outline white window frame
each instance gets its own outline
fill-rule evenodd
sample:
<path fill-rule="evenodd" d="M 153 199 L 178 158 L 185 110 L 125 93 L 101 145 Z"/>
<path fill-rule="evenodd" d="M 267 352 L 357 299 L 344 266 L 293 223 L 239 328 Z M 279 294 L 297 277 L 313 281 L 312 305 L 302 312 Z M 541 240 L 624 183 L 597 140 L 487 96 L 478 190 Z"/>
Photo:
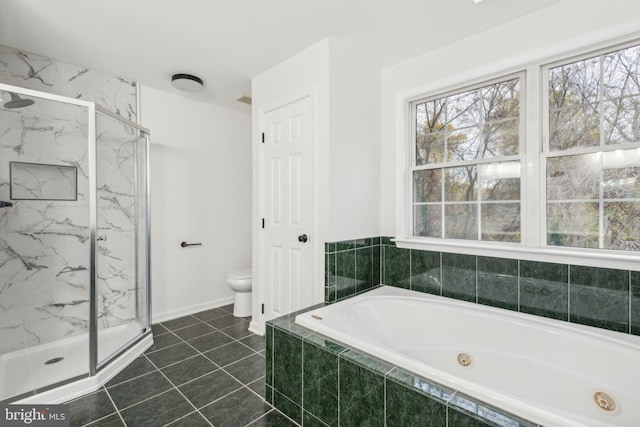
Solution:
<path fill-rule="evenodd" d="M 548 126 L 544 114 L 548 112 L 548 106 L 544 105 L 547 80 L 544 73 L 551 67 L 612 51 L 628 46 L 640 44 L 640 40 L 636 34 L 620 40 L 602 42 L 602 35 L 597 35 L 577 41 L 571 46 L 564 44 L 553 46 L 530 55 L 521 56 L 458 74 L 398 93 L 395 100 L 396 122 L 396 226 L 395 241 L 398 247 L 405 248 L 538 261 L 611 268 L 638 270 L 640 252 L 630 252 L 601 249 L 588 249 L 552 246 L 546 244 L 546 153 L 542 146 L 548 147 L 544 126 Z M 521 162 L 521 243 L 508 243 L 413 236 L 413 185 L 412 176 L 415 154 L 415 120 L 413 103 L 418 100 L 443 96 L 494 81 L 504 80 L 518 73 L 526 74 L 521 81 L 521 91 L 526 94 L 524 102 L 520 106 L 525 112 L 524 149 Z"/>
<path fill-rule="evenodd" d="M 587 154 L 606 153 L 631 150 L 640 148 L 640 142 L 611 145 L 604 144 L 602 132 L 604 124 L 602 119 L 600 125 L 600 141 L 598 146 L 582 147 L 575 147 L 570 149 L 551 151 L 549 147 L 549 102 L 542 102 L 542 132 L 541 175 L 541 182 L 545 184 L 543 193 L 545 197 L 540 201 L 546 205 L 547 201 L 546 192 L 546 166 L 549 158 L 557 158 Z M 615 44 L 605 48 L 598 49 L 550 63 L 545 64 L 541 66 L 542 88 L 543 101 L 549 101 L 544 95 L 549 93 L 549 81 L 547 77 L 550 69 L 591 58 L 598 57 L 619 50 L 635 46 L 640 46 L 640 40 L 619 44 Z M 540 245 L 549 248 L 558 248 L 558 246 L 547 245 L 547 211 L 545 207 L 540 216 L 540 226 L 542 231 Z M 599 204 L 599 246 L 602 246 L 603 232 L 602 228 L 603 218 L 602 203 L 607 201 L 602 196 L 602 188 L 600 188 L 600 194 L 598 198 L 584 201 Z M 623 251 L 615 251 L 604 249 L 593 249 L 594 251 L 632 253 Z M 585 249 L 573 248 L 580 251 Z M 603 174 L 601 168 L 599 174 Z"/>
<path fill-rule="evenodd" d="M 408 182 L 411 192 L 410 199 L 413 206 L 413 172 L 424 170 L 434 170 L 470 166 L 476 166 L 499 163 L 519 162 L 521 167 L 521 174 L 520 209 L 522 214 L 524 207 L 523 177 L 525 154 L 525 144 L 526 112 L 525 108 L 526 98 L 526 91 L 525 87 L 526 75 L 525 71 L 520 71 L 488 80 L 479 81 L 469 86 L 461 87 L 445 92 L 426 97 L 422 97 L 411 102 L 410 106 L 412 125 L 412 134 L 411 139 L 413 143 L 410 152 L 410 160 Z M 521 102 L 519 106 L 519 126 L 518 154 L 491 158 L 481 158 L 465 161 L 448 161 L 435 164 L 416 165 L 416 150 L 415 146 L 416 136 L 416 127 L 415 122 L 417 104 L 443 98 L 514 79 L 519 79 L 519 90 Z M 477 210 L 478 221 L 478 238 L 474 240 L 434 238 L 414 236 L 423 239 L 450 240 L 455 242 L 460 241 L 479 241 L 494 244 L 497 242 L 481 241 L 481 208 Z M 480 189 L 478 188 L 478 196 L 474 204 L 480 208 L 482 204 L 480 200 Z M 444 199 L 444 185 L 442 186 L 442 198 L 441 203 L 443 210 L 447 203 Z M 414 213 L 410 210 L 409 214 L 412 222 Z M 520 243 L 501 243 L 512 245 L 520 245 Z M 522 235 L 523 227 L 521 218 L 521 234 Z M 445 222 L 443 217 L 443 228 Z M 442 184 L 444 184 L 444 175 Z M 413 230 L 413 224 L 410 229 Z M 446 156 L 446 149 L 444 155 Z"/>

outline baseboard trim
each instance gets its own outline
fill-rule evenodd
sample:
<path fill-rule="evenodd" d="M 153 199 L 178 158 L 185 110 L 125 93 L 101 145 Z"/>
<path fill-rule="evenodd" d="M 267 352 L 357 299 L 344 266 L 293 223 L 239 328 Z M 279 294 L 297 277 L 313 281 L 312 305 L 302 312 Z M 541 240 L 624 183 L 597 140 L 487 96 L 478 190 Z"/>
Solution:
<path fill-rule="evenodd" d="M 259 323 L 255 321 L 252 320 L 249 325 L 248 330 L 258 335 L 263 336 L 265 332 L 264 329 L 261 328 Z"/>
<path fill-rule="evenodd" d="M 219 307 L 233 303 L 235 297 L 231 296 L 189 306 L 174 310 L 167 311 L 160 313 L 152 313 L 152 323 L 158 323 L 163 322 L 195 313 L 206 310 Z"/>

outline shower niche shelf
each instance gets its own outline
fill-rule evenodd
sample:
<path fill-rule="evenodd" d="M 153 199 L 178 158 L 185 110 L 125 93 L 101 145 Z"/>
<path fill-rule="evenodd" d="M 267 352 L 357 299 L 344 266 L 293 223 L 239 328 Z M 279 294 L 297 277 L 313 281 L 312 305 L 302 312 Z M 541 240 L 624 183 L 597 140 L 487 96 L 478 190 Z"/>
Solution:
<path fill-rule="evenodd" d="M 10 162 L 10 199 L 15 200 L 37 200 L 60 201 L 77 201 L 77 168 L 72 166 L 49 164 L 17 162 Z"/>

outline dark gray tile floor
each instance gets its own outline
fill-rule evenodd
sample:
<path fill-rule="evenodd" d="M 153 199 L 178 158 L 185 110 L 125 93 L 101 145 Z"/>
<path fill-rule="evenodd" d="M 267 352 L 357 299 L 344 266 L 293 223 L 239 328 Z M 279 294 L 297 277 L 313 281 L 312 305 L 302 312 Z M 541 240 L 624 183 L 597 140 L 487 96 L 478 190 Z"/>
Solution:
<path fill-rule="evenodd" d="M 154 345 L 96 392 L 69 402 L 71 426 L 114 427 L 155 427 L 169 425 L 173 427 L 224 426 L 236 427 L 249 426 L 295 426 L 295 424 L 264 401 L 265 351 L 264 338 L 248 331 L 249 320 L 232 317 L 233 305 L 229 305 L 153 325 Z"/>

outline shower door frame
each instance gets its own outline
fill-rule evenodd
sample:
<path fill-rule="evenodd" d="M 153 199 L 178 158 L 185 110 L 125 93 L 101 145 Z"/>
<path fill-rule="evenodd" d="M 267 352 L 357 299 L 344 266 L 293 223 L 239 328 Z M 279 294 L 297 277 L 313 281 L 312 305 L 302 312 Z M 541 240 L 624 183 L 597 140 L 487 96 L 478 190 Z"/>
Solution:
<path fill-rule="evenodd" d="M 150 190 L 149 169 L 150 165 L 149 150 L 149 130 L 136 123 L 116 114 L 98 104 L 92 103 L 93 111 L 90 110 L 89 128 L 93 127 L 93 139 L 90 143 L 89 152 L 89 182 L 95 184 L 90 187 L 90 233 L 91 245 L 90 266 L 91 270 L 90 285 L 90 298 L 93 303 L 90 306 L 90 324 L 89 343 L 90 352 L 89 356 L 90 376 L 94 376 L 100 370 L 123 353 L 132 345 L 151 333 L 151 297 L 150 278 L 151 274 L 150 253 Z M 144 241 L 146 257 L 146 262 L 144 267 L 146 271 L 144 287 L 145 293 L 147 299 L 145 317 L 145 323 L 142 333 L 122 345 L 119 350 L 109 355 L 102 361 L 98 361 L 98 333 L 97 288 L 98 274 L 97 261 L 98 257 L 97 230 L 97 142 L 96 138 L 97 128 L 97 117 L 99 113 L 137 130 L 144 139 L 144 150 L 146 174 L 144 205 L 146 213 L 144 220 L 145 231 Z M 139 261 L 138 256 L 139 235 L 136 229 L 135 240 L 135 273 L 135 277 L 137 282 Z M 139 177 L 138 170 L 138 161 L 134 162 L 136 190 Z M 135 310 L 137 314 L 139 306 L 137 302 L 138 293 L 136 292 Z"/>
<path fill-rule="evenodd" d="M 0 91 L 14 93 L 82 107 L 87 109 L 87 128 L 89 192 L 89 215 L 90 257 L 89 266 L 90 270 L 89 291 L 90 304 L 89 309 L 89 362 L 88 377 L 95 376 L 103 368 L 135 344 L 151 333 L 151 299 L 150 278 L 151 274 L 150 251 L 150 204 L 149 155 L 150 133 L 148 129 L 123 117 L 116 114 L 96 103 L 6 84 L 0 82 Z M 146 229 L 144 239 L 145 251 L 147 255 L 145 266 L 146 270 L 145 283 L 142 284 L 147 299 L 146 303 L 145 324 L 142 333 L 126 343 L 117 351 L 108 356 L 104 361 L 98 364 L 97 273 L 98 246 L 97 241 L 97 143 L 96 137 L 97 113 L 103 114 L 123 124 L 135 128 L 144 138 L 144 145 L 145 165 L 147 172 L 144 188 L 145 194 L 144 201 L 146 213 L 144 220 Z M 39 393 L 77 380 L 87 376 L 83 374 L 39 389 Z M 136 281 L 137 279 L 138 254 L 136 250 Z M 136 163 L 136 184 L 138 178 L 137 161 Z M 136 249 L 138 246 L 138 233 L 136 233 Z M 20 399 L 19 395 L 9 399 Z M 136 302 L 136 313 L 138 305 Z"/>

